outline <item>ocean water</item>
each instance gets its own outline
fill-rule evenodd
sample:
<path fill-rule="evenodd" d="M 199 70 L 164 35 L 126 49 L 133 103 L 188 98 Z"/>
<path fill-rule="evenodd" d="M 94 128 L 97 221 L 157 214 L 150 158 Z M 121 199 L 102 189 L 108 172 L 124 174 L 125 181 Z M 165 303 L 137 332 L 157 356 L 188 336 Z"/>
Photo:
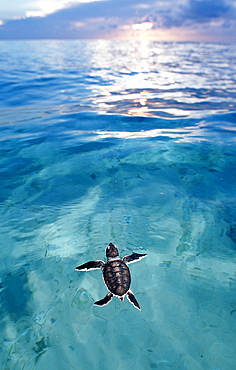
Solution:
<path fill-rule="evenodd" d="M 163 43 L 144 41 L 22 41 L 0 42 L 0 83 L 1 89 L 0 110 L 0 232 L 1 236 L 0 283 L 0 368 L 6 370 L 37 369 L 65 370 L 82 369 L 110 370 L 147 369 L 234 370 L 236 366 L 236 72 L 236 46 L 231 44 Z M 135 252 L 149 254 L 146 258 L 130 266 L 132 278 L 131 287 L 143 311 L 138 311 L 126 299 L 121 303 L 116 297 L 106 307 L 95 307 L 93 302 L 104 297 L 107 291 L 100 271 L 78 272 L 73 268 L 89 260 L 105 258 L 105 248 L 109 242 L 116 243 L 122 256 Z"/>

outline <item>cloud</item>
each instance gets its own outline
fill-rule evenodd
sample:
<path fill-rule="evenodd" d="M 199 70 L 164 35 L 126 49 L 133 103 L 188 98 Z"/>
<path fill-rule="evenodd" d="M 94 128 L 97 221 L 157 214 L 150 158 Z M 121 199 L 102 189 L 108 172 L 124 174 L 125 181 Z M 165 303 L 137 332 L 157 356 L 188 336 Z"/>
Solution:
<path fill-rule="evenodd" d="M 185 14 L 187 18 L 191 19 L 198 22 L 205 22 L 216 18 L 228 16 L 233 9 L 234 12 L 234 8 L 232 3 L 227 2 L 223 0 L 192 0 L 188 5 L 185 10 Z"/>
<path fill-rule="evenodd" d="M 37 2 L 33 3 L 32 4 L 36 10 L 30 10 L 26 11 L 26 17 L 43 17 L 65 7 L 68 2 L 67 0 L 62 0 L 58 1 L 52 0 L 50 2 L 45 0 L 38 0 Z"/>
<path fill-rule="evenodd" d="M 197 24 L 210 22 L 216 18 L 228 20 L 229 18 L 232 19 L 236 14 L 235 10 L 234 1 L 220 0 L 190 0 L 185 2 L 183 1 L 172 2 L 167 0 L 165 4 L 159 8 L 154 7 L 148 12 L 146 20 L 151 21 L 158 27 L 163 27 L 167 28 L 184 26 L 191 23 L 197 25 Z"/>
<path fill-rule="evenodd" d="M 235 11 L 235 1 L 231 0 L 149 0 L 106 0 L 78 3 L 70 3 L 66 0 L 63 1 L 64 7 L 42 17 L 30 17 L 19 20 L 13 20 L 5 22 L 0 27 L 0 39 L 34 39 L 47 38 L 51 39 L 70 38 L 103 38 L 118 37 L 123 32 L 127 32 L 130 25 L 130 32 L 132 32 L 131 24 L 136 24 L 144 22 L 150 22 L 154 25 L 149 32 L 153 32 L 156 30 L 166 30 L 174 28 L 191 27 L 196 30 L 207 29 L 213 35 L 213 29 L 218 35 L 220 26 L 224 32 L 226 37 L 236 30 Z"/>

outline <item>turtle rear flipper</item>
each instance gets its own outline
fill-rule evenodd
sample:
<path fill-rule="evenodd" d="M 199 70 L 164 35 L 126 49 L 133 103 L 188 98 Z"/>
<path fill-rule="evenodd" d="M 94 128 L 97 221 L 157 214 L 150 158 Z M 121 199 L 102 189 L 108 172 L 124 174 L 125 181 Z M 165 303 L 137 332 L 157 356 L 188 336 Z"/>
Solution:
<path fill-rule="evenodd" d="M 101 260 L 96 260 L 94 261 L 90 261 L 79 266 L 75 268 L 75 270 L 84 271 L 89 270 L 102 269 L 104 267 L 105 263 Z"/>
<path fill-rule="evenodd" d="M 137 301 L 134 295 L 130 289 L 127 293 L 127 298 L 130 302 L 130 303 L 134 305 L 134 307 L 135 307 L 140 310 L 141 310 L 141 309 L 138 302 Z"/>
<path fill-rule="evenodd" d="M 98 301 L 94 302 L 94 305 L 101 306 L 107 305 L 111 300 L 113 296 L 113 294 L 109 292 L 104 298 Z"/>

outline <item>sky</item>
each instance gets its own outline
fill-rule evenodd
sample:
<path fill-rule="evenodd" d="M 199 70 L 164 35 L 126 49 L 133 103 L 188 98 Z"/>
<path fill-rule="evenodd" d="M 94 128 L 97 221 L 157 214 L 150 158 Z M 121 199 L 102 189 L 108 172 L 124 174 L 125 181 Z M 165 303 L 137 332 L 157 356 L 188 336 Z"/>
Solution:
<path fill-rule="evenodd" d="M 163 41 L 199 41 L 222 42 L 236 42 L 236 0 L 80 0 L 0 0 L 0 39 L 97 39 L 141 39 Z"/>

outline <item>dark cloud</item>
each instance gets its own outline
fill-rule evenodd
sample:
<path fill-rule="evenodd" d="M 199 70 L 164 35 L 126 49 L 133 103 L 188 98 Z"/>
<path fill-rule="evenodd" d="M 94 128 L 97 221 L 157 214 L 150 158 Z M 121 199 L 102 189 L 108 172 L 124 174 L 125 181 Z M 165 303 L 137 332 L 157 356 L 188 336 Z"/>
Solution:
<path fill-rule="evenodd" d="M 226 1 L 222 0 L 191 0 L 189 3 L 188 7 L 185 8 L 185 17 L 199 22 L 205 22 L 212 19 L 224 17 L 228 15 L 233 11 L 234 13 L 234 8 L 232 3 L 227 3 Z"/>
<path fill-rule="evenodd" d="M 11 20 L 0 26 L 0 39 L 32 39 L 48 38 L 52 39 L 69 38 L 84 38 L 109 37 L 109 33 L 117 31 L 124 25 L 148 21 L 153 22 L 154 28 L 169 29 L 173 27 L 179 27 L 193 25 L 193 26 L 210 23 L 217 20 L 221 20 L 222 25 L 229 24 L 235 28 L 235 9 L 233 0 L 189 0 L 188 2 L 180 0 L 118 0 L 108 0 L 106 1 L 96 1 L 88 3 L 73 4 L 69 7 L 58 11 L 45 17 L 34 17 L 18 20 Z"/>
<path fill-rule="evenodd" d="M 236 13 L 234 5 L 234 2 L 230 2 L 223 0 L 189 0 L 188 3 L 183 5 L 179 2 L 177 7 L 175 6 L 171 7 L 170 5 L 168 9 L 153 9 L 153 12 L 149 12 L 149 16 L 146 18 L 151 21 L 155 22 L 157 27 L 159 26 L 167 28 L 176 27 L 180 27 L 190 23 L 195 24 L 205 23 L 210 22 L 216 19 L 222 19 L 226 21 L 226 22 L 230 19 L 235 19 Z"/>

